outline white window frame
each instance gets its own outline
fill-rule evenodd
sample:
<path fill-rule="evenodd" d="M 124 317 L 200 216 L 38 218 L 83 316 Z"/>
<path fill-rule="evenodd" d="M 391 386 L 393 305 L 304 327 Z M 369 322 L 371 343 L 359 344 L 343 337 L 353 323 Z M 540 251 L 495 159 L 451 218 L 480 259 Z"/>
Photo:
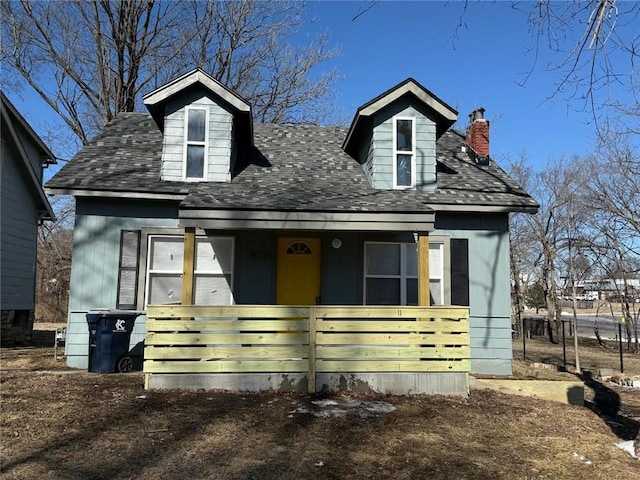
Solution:
<path fill-rule="evenodd" d="M 433 305 L 444 305 L 446 296 L 445 293 L 445 244 L 441 241 L 429 241 L 429 255 L 431 255 L 431 250 L 438 250 L 440 255 L 440 265 L 437 269 L 430 260 L 429 265 L 429 286 L 433 280 L 437 280 L 440 284 L 440 298 L 438 299 L 432 297 L 433 293 L 430 288 L 430 295 L 433 299 Z"/>
<path fill-rule="evenodd" d="M 416 121 L 415 117 L 397 116 L 392 117 L 393 127 L 393 157 L 392 161 L 393 171 L 393 189 L 414 189 L 416 185 Z M 411 150 L 397 150 L 397 124 L 399 120 L 408 120 L 412 122 L 412 141 Z M 398 185 L 397 159 L 399 154 L 406 155 L 411 155 L 411 185 Z"/>
<path fill-rule="evenodd" d="M 417 275 L 410 275 L 407 273 L 406 260 L 406 248 L 417 248 L 417 244 L 409 242 L 377 241 L 365 241 L 364 246 L 363 271 L 363 304 L 367 305 L 367 278 L 398 278 L 400 282 L 400 305 L 406 305 L 407 298 L 406 297 L 407 293 L 406 284 L 408 279 L 418 279 Z M 367 245 L 371 244 L 400 245 L 401 250 L 400 255 L 400 275 L 367 275 Z M 451 303 L 450 258 L 450 248 L 449 237 L 443 236 L 429 236 L 429 250 L 433 247 L 437 246 L 440 251 L 442 261 L 439 269 L 436 273 L 430 261 L 429 270 L 429 286 L 432 279 L 438 279 L 441 284 L 441 299 L 439 304 L 446 305 Z M 435 303 L 439 299 L 434 299 Z"/>
<path fill-rule="evenodd" d="M 170 239 L 180 239 L 184 244 L 184 233 L 171 234 L 163 233 L 149 233 L 146 237 L 146 251 L 144 252 L 145 258 L 145 271 L 144 308 L 148 306 L 148 301 L 150 297 L 151 277 L 154 274 L 167 275 L 174 275 L 181 278 L 183 274 L 182 264 L 180 269 L 169 270 L 151 269 L 151 257 L 152 251 L 151 246 L 153 240 L 161 238 Z M 199 241 L 210 241 L 213 239 L 223 239 L 231 241 L 231 248 L 230 271 L 220 270 L 211 271 L 200 269 L 194 269 L 194 284 L 197 277 L 204 277 L 208 276 L 221 277 L 229 276 L 230 286 L 230 296 L 228 305 L 234 304 L 233 285 L 235 258 L 235 237 L 225 236 L 218 236 L 212 237 L 205 235 L 196 235 L 196 244 Z M 199 251 L 196 245 L 195 252 Z M 182 301 L 180 297 L 177 301 Z"/>
<path fill-rule="evenodd" d="M 207 179 L 207 166 L 209 131 L 209 109 L 204 106 L 191 106 L 185 108 L 184 129 L 183 163 L 183 171 L 182 176 L 185 181 L 201 181 Z M 203 165 L 203 173 L 202 177 L 187 177 L 187 154 L 189 146 L 204 146 Z M 188 141 L 189 115 L 189 111 L 199 111 L 205 111 L 205 134 L 204 141 Z"/>

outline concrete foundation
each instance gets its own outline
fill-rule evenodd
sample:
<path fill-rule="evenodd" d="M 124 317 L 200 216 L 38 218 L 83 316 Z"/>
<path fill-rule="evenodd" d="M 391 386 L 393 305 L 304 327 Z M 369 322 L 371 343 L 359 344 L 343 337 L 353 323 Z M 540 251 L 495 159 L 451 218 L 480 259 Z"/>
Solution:
<path fill-rule="evenodd" d="M 394 394 L 418 394 L 469 395 L 468 377 L 467 373 L 318 373 L 316 379 L 316 392 L 352 392 Z M 288 374 L 259 374 L 147 374 L 145 386 L 149 389 L 167 389 L 249 391 L 255 392 L 272 390 L 284 392 L 308 393 L 306 373 Z"/>

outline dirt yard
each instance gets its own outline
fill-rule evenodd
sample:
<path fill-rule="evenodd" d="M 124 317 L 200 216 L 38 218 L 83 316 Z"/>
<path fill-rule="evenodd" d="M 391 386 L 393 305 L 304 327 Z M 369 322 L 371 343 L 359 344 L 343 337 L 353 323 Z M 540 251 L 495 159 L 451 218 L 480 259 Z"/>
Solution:
<path fill-rule="evenodd" d="M 1 463 L 2 479 L 276 479 L 280 480 L 323 479 L 640 479 L 640 462 L 615 445 L 634 437 L 639 427 L 640 391 L 595 383 L 587 388 L 588 408 L 483 390 L 473 390 L 469 398 L 450 398 L 435 396 L 341 396 L 326 398 L 269 394 L 233 394 L 216 392 L 144 391 L 141 373 L 101 375 L 69 370 L 53 359 L 51 332 L 36 335 L 36 346 L 1 350 Z M 516 371 L 531 376 L 533 368 L 518 363 Z"/>

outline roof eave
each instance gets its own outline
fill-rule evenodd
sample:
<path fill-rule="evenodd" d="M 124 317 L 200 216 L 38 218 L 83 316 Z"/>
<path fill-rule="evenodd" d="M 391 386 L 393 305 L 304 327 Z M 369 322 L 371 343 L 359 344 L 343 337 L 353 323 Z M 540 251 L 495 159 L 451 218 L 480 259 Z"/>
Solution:
<path fill-rule="evenodd" d="M 431 211 L 408 213 L 396 212 L 349 212 L 315 211 L 246 210 L 220 209 L 190 209 L 180 208 L 179 213 L 179 225 L 185 227 L 228 229 L 272 229 L 276 230 L 345 231 L 414 232 L 418 231 L 427 232 L 433 231 L 435 227 L 435 213 Z"/>
<path fill-rule="evenodd" d="M 6 124 L 8 132 L 12 139 L 23 166 L 27 173 L 28 178 L 37 199 L 40 205 L 42 211 L 46 212 L 44 216 L 55 220 L 55 215 L 51 206 L 46 196 L 42 185 L 32 166 L 27 153 L 21 142 L 18 134 L 9 116 L 8 110 L 2 107 L 1 114 L 2 118 Z M 2 96 L 2 101 L 4 106 L 12 105 L 8 101 L 5 103 L 6 97 Z M 22 122 L 27 122 L 18 114 L 18 119 Z M 35 134 L 34 140 L 39 138 Z M 28 126 L 28 122 L 23 124 Z M 32 131 L 29 127 L 31 133 Z"/>
<path fill-rule="evenodd" d="M 497 205 L 475 204 L 437 204 L 429 203 L 428 206 L 437 212 L 468 213 L 523 213 L 536 214 L 540 206 L 536 205 Z"/>
<path fill-rule="evenodd" d="M 111 198 L 143 199 L 156 200 L 181 201 L 185 199 L 188 194 L 184 193 L 156 193 L 148 192 L 126 191 L 104 190 L 97 190 L 77 188 L 53 187 L 46 187 L 45 190 L 48 195 L 71 195 L 75 197 Z"/>
<path fill-rule="evenodd" d="M 48 165 L 57 164 L 57 161 L 55 156 L 44 142 L 5 95 L 4 92 L 0 91 L 0 97 L 4 108 L 8 109 L 11 114 L 27 132 L 42 151 L 44 163 Z"/>

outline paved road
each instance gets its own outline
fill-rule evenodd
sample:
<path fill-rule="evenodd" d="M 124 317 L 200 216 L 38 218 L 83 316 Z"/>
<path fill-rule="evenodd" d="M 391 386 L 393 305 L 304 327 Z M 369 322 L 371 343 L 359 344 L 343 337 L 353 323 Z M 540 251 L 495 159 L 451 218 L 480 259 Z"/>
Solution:
<path fill-rule="evenodd" d="M 610 315 L 581 314 L 577 315 L 578 331 L 578 336 L 595 337 L 594 328 L 596 321 L 601 338 L 606 338 L 613 339 L 617 338 L 619 317 L 614 318 Z M 572 313 L 562 315 L 562 319 L 565 323 L 565 333 L 569 334 L 570 321 L 572 320 Z M 534 315 L 531 317 L 542 318 L 546 318 L 544 315 Z"/>
<path fill-rule="evenodd" d="M 615 318 L 610 315 L 586 315 L 582 314 L 577 316 L 578 334 L 580 336 L 594 337 L 595 333 L 594 328 L 597 323 L 599 333 L 602 338 L 606 338 L 613 339 L 617 338 L 618 330 L 619 318 Z M 572 314 L 568 315 L 562 315 L 562 320 L 572 320 Z M 567 328 L 568 324 L 564 327 Z"/>

